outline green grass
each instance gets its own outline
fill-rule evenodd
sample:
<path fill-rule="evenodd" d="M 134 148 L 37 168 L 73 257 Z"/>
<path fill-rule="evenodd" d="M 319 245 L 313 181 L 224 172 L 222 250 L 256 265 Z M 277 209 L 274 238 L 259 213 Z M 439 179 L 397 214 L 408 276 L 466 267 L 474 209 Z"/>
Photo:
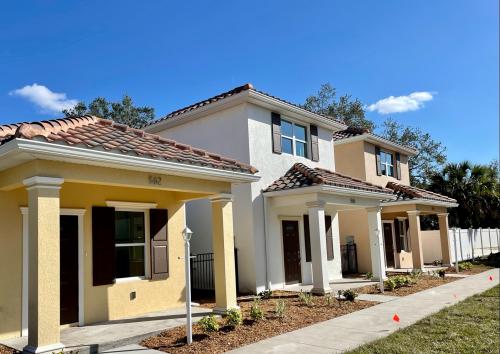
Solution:
<path fill-rule="evenodd" d="M 500 309 L 500 287 L 496 286 L 486 292 L 476 295 L 426 318 L 404 329 L 398 331 L 387 337 L 360 347 L 348 353 L 382 353 L 386 354 L 391 353 L 499 353 L 500 343 L 499 333 Z"/>

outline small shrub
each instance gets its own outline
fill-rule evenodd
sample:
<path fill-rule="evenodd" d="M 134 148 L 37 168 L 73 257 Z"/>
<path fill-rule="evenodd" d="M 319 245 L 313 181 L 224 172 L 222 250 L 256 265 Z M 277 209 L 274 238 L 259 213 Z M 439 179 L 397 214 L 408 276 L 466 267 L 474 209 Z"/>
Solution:
<path fill-rule="evenodd" d="M 236 309 L 232 308 L 234 309 L 229 309 L 227 310 L 225 315 L 226 325 L 231 327 L 235 327 L 241 324 L 242 322 L 242 315 L 240 309 Z"/>
<path fill-rule="evenodd" d="M 257 295 L 262 299 L 270 299 L 272 295 L 272 290 L 268 289 L 266 290 L 262 291 Z"/>
<path fill-rule="evenodd" d="M 396 289 L 396 283 L 393 278 L 389 278 L 385 281 L 384 282 L 384 286 L 388 288 L 390 291 L 394 291 L 392 290 Z"/>
<path fill-rule="evenodd" d="M 393 276 L 387 279 L 384 283 L 384 284 L 388 289 L 392 291 L 392 290 L 411 285 L 411 284 L 415 283 L 420 275 L 412 276 L 400 275 L 396 275 L 398 276 Z"/>
<path fill-rule="evenodd" d="M 434 266 L 441 266 L 442 264 L 442 260 L 434 260 L 433 263 Z"/>
<path fill-rule="evenodd" d="M 209 315 L 204 317 L 200 319 L 198 323 L 204 333 L 218 332 L 220 327 L 216 317 L 212 314 Z"/>
<path fill-rule="evenodd" d="M 253 302 L 253 303 L 250 310 L 250 318 L 251 316 L 252 320 L 257 321 L 264 319 L 264 315 L 263 311 L 260 306 L 260 302 L 261 301 L 257 300 Z"/>
<path fill-rule="evenodd" d="M 372 280 L 373 278 L 373 274 L 372 272 L 368 272 L 365 274 L 365 278 L 369 280 Z"/>
<path fill-rule="evenodd" d="M 275 313 L 278 318 L 283 318 L 286 310 L 286 304 L 285 300 L 279 299 L 276 302 Z"/>
<path fill-rule="evenodd" d="M 353 302 L 358 295 L 358 293 L 351 289 L 346 289 L 348 290 L 344 290 L 342 294 L 346 300 Z"/>
<path fill-rule="evenodd" d="M 306 293 L 301 291 L 298 298 L 299 298 L 300 301 L 307 306 L 310 307 L 314 305 L 313 296 L 311 293 Z"/>
<path fill-rule="evenodd" d="M 445 277 L 446 271 L 443 269 L 439 270 L 438 272 L 439 278 L 440 276 L 443 280 Z"/>
<path fill-rule="evenodd" d="M 467 262 L 460 262 L 459 265 L 459 271 L 464 271 L 472 269 L 473 265 L 471 262 L 465 261 Z"/>

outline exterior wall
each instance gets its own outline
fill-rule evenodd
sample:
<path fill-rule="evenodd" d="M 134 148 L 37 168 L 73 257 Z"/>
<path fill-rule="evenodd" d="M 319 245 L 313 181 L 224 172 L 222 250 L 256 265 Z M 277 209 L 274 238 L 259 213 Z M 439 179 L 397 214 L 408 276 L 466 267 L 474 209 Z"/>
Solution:
<path fill-rule="evenodd" d="M 424 259 L 424 263 L 431 263 L 436 260 L 441 260 L 442 258 L 440 236 L 440 230 L 430 230 L 428 231 L 421 231 L 422 237 L 422 250 Z"/>
<path fill-rule="evenodd" d="M 0 191 L 0 284 L 0 326 L 0 339 L 20 336 L 21 330 L 22 283 L 22 216 L 19 207 L 23 205 L 27 205 L 27 193 L 23 187 L 9 192 Z"/>
<path fill-rule="evenodd" d="M 400 155 L 401 175 L 401 179 L 399 180 L 396 178 L 384 175 L 380 176 L 377 175 L 376 164 L 375 149 L 375 145 L 370 143 L 364 142 L 364 155 L 366 176 L 365 181 L 372 183 L 377 185 L 384 186 L 390 181 L 397 183 L 406 185 L 410 185 L 408 163 L 408 156 L 403 154 Z M 391 152 L 390 150 L 387 151 Z M 394 161 L 395 163 L 395 156 Z"/>
<path fill-rule="evenodd" d="M 349 143 L 337 145 L 336 144 L 334 149 L 336 170 L 338 172 L 361 180 L 365 180 L 366 176 L 365 161 L 363 160 L 364 152 L 364 141 L 358 141 L 356 142 Z"/>
<path fill-rule="evenodd" d="M 347 238 L 350 236 L 354 236 L 354 243 L 356 244 L 358 267 L 358 272 L 363 273 L 372 272 L 370 242 L 369 235 L 367 211 L 363 209 L 358 210 L 342 211 L 339 212 L 339 223 L 341 244 L 347 243 Z"/>

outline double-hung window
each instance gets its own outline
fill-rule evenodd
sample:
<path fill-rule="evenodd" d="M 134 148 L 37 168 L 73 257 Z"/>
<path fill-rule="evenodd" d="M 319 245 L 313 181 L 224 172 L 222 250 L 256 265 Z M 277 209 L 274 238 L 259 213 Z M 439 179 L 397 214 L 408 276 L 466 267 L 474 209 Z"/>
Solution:
<path fill-rule="evenodd" d="M 394 165 L 393 154 L 388 152 L 382 151 L 380 151 L 381 171 L 382 174 L 388 176 L 394 176 Z"/>
<path fill-rule="evenodd" d="M 397 220 L 398 224 L 399 233 L 398 237 L 400 237 L 400 244 L 401 250 L 408 251 L 409 251 L 409 243 L 408 236 L 406 228 L 406 220 L 404 219 L 399 219 Z"/>
<path fill-rule="evenodd" d="M 146 273 L 146 213 L 142 211 L 115 211 L 115 240 L 116 278 L 144 277 Z"/>
<path fill-rule="evenodd" d="M 306 127 L 292 122 L 281 119 L 281 140 L 282 152 L 285 153 L 298 156 L 307 157 L 307 131 Z"/>

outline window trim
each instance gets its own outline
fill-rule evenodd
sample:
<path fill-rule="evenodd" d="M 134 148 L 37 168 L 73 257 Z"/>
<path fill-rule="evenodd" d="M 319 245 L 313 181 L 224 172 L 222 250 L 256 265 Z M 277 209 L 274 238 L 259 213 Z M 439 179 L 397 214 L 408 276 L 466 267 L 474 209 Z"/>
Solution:
<path fill-rule="evenodd" d="M 380 149 L 380 160 L 381 170 L 381 174 L 386 176 L 389 177 L 395 177 L 395 172 L 394 155 L 393 153 L 386 150 Z M 389 155 L 391 156 L 392 160 L 392 164 L 387 163 L 382 161 L 382 154 Z M 388 166 L 392 167 L 392 174 L 388 174 Z M 385 166 L 385 171 L 384 169 Z"/>
<path fill-rule="evenodd" d="M 121 247 L 144 246 L 144 263 L 145 261 L 144 270 L 144 276 L 136 276 L 119 278 L 115 276 L 115 283 L 120 283 L 133 281 L 140 280 L 149 280 L 151 271 L 149 250 L 150 248 L 150 232 L 149 207 L 153 205 L 156 206 L 156 204 L 152 203 L 138 203 L 116 202 L 106 202 L 106 204 L 111 203 L 115 204 L 122 203 L 125 207 L 115 207 L 115 212 L 140 212 L 144 213 L 145 243 L 115 243 L 115 247 Z M 128 206 L 134 206 L 132 207 L 127 207 Z"/>
<path fill-rule="evenodd" d="M 292 125 L 292 135 L 294 136 L 289 136 L 284 133 L 282 128 L 281 133 L 281 139 L 285 138 L 292 141 L 292 153 L 290 154 L 287 152 L 283 151 L 283 143 L 282 146 L 282 153 L 289 155 L 306 158 L 309 158 L 309 151 L 310 149 L 308 145 L 309 143 L 307 139 L 308 135 L 309 127 L 305 124 L 296 123 L 295 121 L 287 119 L 281 118 L 281 126 L 283 126 L 283 121 Z M 295 126 L 299 127 L 304 128 L 305 134 L 305 140 L 300 139 L 295 136 Z M 296 142 L 304 143 L 305 149 L 305 156 L 298 155 L 296 151 Z"/>

